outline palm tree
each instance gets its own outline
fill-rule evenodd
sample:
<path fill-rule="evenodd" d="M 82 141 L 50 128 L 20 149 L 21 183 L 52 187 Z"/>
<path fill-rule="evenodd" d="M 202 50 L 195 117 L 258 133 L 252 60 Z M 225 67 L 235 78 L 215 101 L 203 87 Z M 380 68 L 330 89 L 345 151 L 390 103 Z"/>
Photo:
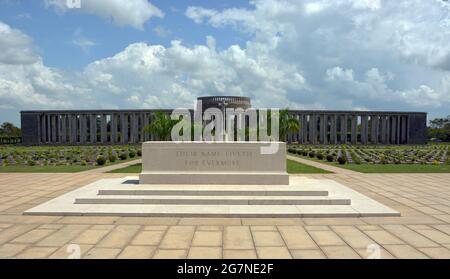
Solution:
<path fill-rule="evenodd" d="M 280 111 L 279 120 L 279 132 L 280 140 L 283 141 L 287 141 L 287 135 L 290 133 L 294 133 L 298 132 L 300 127 L 299 120 L 290 114 L 288 109 L 284 109 Z"/>
<path fill-rule="evenodd" d="M 171 139 L 171 134 L 172 128 L 181 120 L 172 120 L 171 117 L 162 111 L 157 111 L 153 113 L 154 119 L 151 124 L 145 127 L 145 132 L 156 136 L 158 140 L 163 141 L 170 141 Z"/>

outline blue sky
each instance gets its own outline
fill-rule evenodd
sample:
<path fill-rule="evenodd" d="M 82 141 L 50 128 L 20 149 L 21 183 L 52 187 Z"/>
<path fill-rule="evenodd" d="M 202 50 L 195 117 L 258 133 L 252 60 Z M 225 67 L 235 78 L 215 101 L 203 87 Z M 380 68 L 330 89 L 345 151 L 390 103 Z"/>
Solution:
<path fill-rule="evenodd" d="M 41 109 L 150 108 L 191 107 L 196 96 L 213 95 L 243 95 L 251 97 L 256 107 L 287 107 L 301 109 L 323 109 L 425 111 L 432 117 L 444 117 L 450 113 L 450 6 L 446 0 L 341 0 L 337 1 L 315 0 L 194 1 L 132 0 L 81 0 L 81 9 L 68 9 L 65 0 L 0 0 L 0 122 L 9 121 L 19 124 L 19 110 Z"/>

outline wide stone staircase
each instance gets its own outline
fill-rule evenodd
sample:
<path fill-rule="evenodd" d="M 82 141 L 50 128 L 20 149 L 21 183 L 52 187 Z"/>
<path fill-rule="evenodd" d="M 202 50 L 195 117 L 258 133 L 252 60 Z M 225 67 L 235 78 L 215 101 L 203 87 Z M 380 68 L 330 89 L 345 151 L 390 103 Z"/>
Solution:
<path fill-rule="evenodd" d="M 127 177 L 122 179 L 104 179 L 76 190 L 29 210 L 24 214 L 37 215 L 80 215 L 141 216 L 200 217 L 345 217 L 380 216 L 399 216 L 397 212 L 373 200 L 331 180 L 320 180 L 301 177 L 291 177 L 291 185 L 140 185 L 136 177 Z"/>

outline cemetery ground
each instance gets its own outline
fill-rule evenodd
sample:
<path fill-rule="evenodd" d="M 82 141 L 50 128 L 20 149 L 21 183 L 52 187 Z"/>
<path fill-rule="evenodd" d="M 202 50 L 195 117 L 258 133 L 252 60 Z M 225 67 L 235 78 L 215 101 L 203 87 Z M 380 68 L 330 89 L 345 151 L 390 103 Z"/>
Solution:
<path fill-rule="evenodd" d="M 288 151 L 289 155 L 329 165 L 363 173 L 450 173 L 450 144 L 409 145 L 404 146 L 392 145 L 369 145 L 365 146 L 361 145 L 298 145 L 294 144 L 289 146 Z"/>
<path fill-rule="evenodd" d="M 401 213 L 401 217 L 325 218 L 201 218 L 155 217 L 83 216 L 25 216 L 22 212 L 100 179 L 123 177 L 125 172 L 136 173 L 141 166 L 126 158 L 130 166 L 127 170 L 106 161 L 107 167 L 84 172 L 62 173 L 0 173 L 0 258 L 67 258 L 73 256 L 74 247 L 79 249 L 81 258 L 295 258 L 367 258 L 379 255 L 382 259 L 399 258 L 450 258 L 450 173 L 361 173 L 338 167 L 338 163 L 330 163 L 291 153 L 290 161 L 306 162 L 316 167 L 333 168 L 333 173 L 311 173 L 293 174 L 315 179 L 331 179 L 382 203 Z M 12 152 L 16 149 L 21 155 L 8 153 L 8 158 L 29 158 L 31 153 L 43 167 L 51 167 L 55 160 L 55 154 L 69 166 L 68 161 L 76 161 L 75 167 L 96 168 L 93 157 L 108 155 L 110 147 L 86 147 L 87 152 L 81 147 L 2 147 L 2 158 L 5 150 Z M 435 167 L 438 155 L 443 155 L 448 146 L 424 146 L 420 158 L 425 158 L 430 164 L 414 164 L 410 165 Z M 138 148 L 133 146 L 111 147 L 118 154 Z M 345 153 L 369 153 L 369 148 L 361 151 L 355 147 L 351 149 L 346 146 Z M 386 147 L 384 151 L 402 150 L 406 152 L 413 147 Z M 66 149 L 72 160 L 58 156 Z M 106 173 L 110 167 L 119 167 L 118 173 Z M 391 164 L 379 164 L 389 168 L 403 164 Z M 23 165 L 33 171 L 35 166 Z M 396 158 L 389 155 L 387 162 Z M 328 146 L 337 152 L 337 147 Z M 141 158 L 137 154 L 132 160 Z M 288 169 L 294 165 L 288 162 Z M 381 146 L 379 152 L 383 153 Z"/>

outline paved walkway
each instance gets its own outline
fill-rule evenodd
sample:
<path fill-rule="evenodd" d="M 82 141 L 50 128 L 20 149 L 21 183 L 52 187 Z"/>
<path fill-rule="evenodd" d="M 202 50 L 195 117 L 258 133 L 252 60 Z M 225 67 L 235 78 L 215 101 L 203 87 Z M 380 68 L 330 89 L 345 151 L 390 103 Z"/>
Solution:
<path fill-rule="evenodd" d="M 129 166 L 137 164 L 142 162 L 142 159 L 136 159 L 138 160 L 134 160 L 123 163 L 117 164 L 112 165 L 100 168 L 96 168 L 91 170 L 85 171 L 82 173 L 107 173 L 113 170 L 124 168 Z"/>
<path fill-rule="evenodd" d="M 363 258 L 379 256 L 383 258 L 450 258 L 450 174 L 314 174 L 306 177 L 333 179 L 402 212 L 402 217 L 376 218 L 276 218 L 272 219 L 232 218 L 178 218 L 100 217 L 22 216 L 23 211 L 57 196 L 102 178 L 123 177 L 122 174 L 83 173 L 70 174 L 0 174 L 0 258 L 59 258 L 76 257 L 78 250 L 82 258 L 275 258 Z"/>
<path fill-rule="evenodd" d="M 315 167 L 321 169 L 329 171 L 333 173 L 340 174 L 358 174 L 358 172 L 337 167 L 332 166 L 327 164 L 314 161 L 305 159 L 295 156 L 288 155 L 287 157 L 288 159 L 296 161 L 303 164 Z"/>

